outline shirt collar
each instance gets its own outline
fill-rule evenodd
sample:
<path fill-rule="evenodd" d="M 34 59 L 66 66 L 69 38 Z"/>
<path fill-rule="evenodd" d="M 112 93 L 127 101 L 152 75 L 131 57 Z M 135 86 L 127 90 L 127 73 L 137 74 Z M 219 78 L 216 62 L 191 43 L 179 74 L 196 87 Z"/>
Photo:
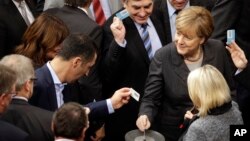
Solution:
<path fill-rule="evenodd" d="M 151 26 L 152 28 L 153 24 L 150 18 L 148 18 L 147 23 L 150 28 Z M 141 24 L 139 24 L 135 22 L 134 22 L 137 28 L 137 29 L 141 29 Z"/>
<path fill-rule="evenodd" d="M 15 99 L 19 99 L 24 100 L 28 102 L 28 99 L 22 96 L 16 96 L 12 98 Z"/>
<path fill-rule="evenodd" d="M 83 11 L 88 15 L 88 11 L 84 8 L 80 7 L 77 8 Z"/>
<path fill-rule="evenodd" d="M 174 14 L 176 10 L 171 4 L 169 1 L 170 0 L 166 0 L 167 2 L 168 9 L 169 17 L 170 17 Z M 184 9 L 190 6 L 190 1 L 188 1 L 184 8 Z"/>
<path fill-rule="evenodd" d="M 50 64 L 50 60 L 49 62 L 46 63 L 48 64 L 46 64 L 52 76 L 52 77 L 54 84 L 62 84 L 57 75 Z M 66 85 L 66 83 L 65 83 L 62 85 Z"/>

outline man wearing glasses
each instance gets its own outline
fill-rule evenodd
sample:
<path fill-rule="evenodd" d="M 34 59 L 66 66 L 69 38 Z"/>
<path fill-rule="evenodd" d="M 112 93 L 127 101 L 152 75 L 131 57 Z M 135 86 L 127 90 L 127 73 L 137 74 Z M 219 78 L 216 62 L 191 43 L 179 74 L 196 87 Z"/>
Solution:
<path fill-rule="evenodd" d="M 16 74 L 13 70 L 8 67 L 1 64 L 0 65 L 0 116 L 2 115 L 7 108 L 12 98 L 13 93 L 15 93 Z M 27 141 L 28 139 L 28 134 L 23 131 L 20 129 L 12 125 L 1 120 L 0 121 L 0 140 L 3 141 L 17 141 L 15 140 L 23 141 Z"/>
<path fill-rule="evenodd" d="M 33 93 L 33 86 L 35 79 L 36 81 L 34 70 L 31 59 L 21 55 L 14 54 L 10 55 L 4 57 L 0 62 L 2 64 L 6 66 L 11 68 L 12 70 L 16 72 L 17 76 L 16 89 L 16 95 L 12 99 L 11 103 L 6 112 L 2 115 L 1 119 L 14 125 L 20 128 L 26 132 L 30 134 L 30 139 L 34 141 L 53 141 L 54 139 L 53 134 L 50 127 L 53 113 L 49 111 L 30 105 L 28 102 Z"/>

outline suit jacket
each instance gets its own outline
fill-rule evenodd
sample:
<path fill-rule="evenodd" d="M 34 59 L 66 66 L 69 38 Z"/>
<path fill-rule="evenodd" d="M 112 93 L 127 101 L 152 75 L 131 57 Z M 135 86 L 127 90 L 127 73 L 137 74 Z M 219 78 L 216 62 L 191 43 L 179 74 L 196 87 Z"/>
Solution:
<path fill-rule="evenodd" d="M 37 80 L 34 84 L 34 90 L 33 95 L 29 101 L 32 105 L 51 111 L 55 111 L 58 108 L 57 103 L 55 88 L 55 86 L 50 72 L 46 64 L 45 65 L 35 71 L 35 73 Z M 96 119 L 104 117 L 108 115 L 109 114 L 107 104 L 105 100 L 100 101 L 87 104 L 86 106 L 90 108 L 91 112 L 90 111 L 89 118 L 92 119 Z M 76 95 L 70 91 L 72 89 L 68 89 L 66 85 L 63 91 L 64 101 L 65 103 L 71 101 L 79 102 L 78 101 L 78 95 Z"/>
<path fill-rule="evenodd" d="M 250 8 L 250 1 L 246 0 L 218 0 L 215 6 L 212 11 L 212 16 L 213 14 L 215 28 L 211 38 L 213 38 L 223 40 L 221 41 L 226 42 L 226 33 L 228 29 L 235 29 L 236 35 L 236 43 L 242 48 L 246 55 L 249 60 L 250 54 L 250 46 L 249 48 L 250 40 L 250 29 L 249 24 L 250 26 L 250 20 L 248 17 L 250 13 L 249 6 Z"/>
<path fill-rule="evenodd" d="M 235 76 L 235 79 L 243 86 L 250 91 L 250 80 L 249 82 L 250 78 L 250 65 L 248 64 L 246 68 L 240 73 Z"/>
<path fill-rule="evenodd" d="M 82 33 L 88 36 L 94 40 L 99 49 L 101 45 L 103 34 L 102 28 L 90 18 L 88 16 L 84 11 L 78 8 L 73 7 L 69 6 L 65 6 L 61 8 L 57 8 L 49 9 L 44 12 L 54 15 L 58 17 L 66 24 L 69 29 L 71 33 Z M 97 101 L 102 99 L 102 83 L 100 79 L 99 72 L 99 63 L 101 58 L 102 57 L 98 55 L 97 61 L 91 70 L 88 76 L 86 77 L 81 77 L 78 82 L 79 82 L 80 93 L 82 93 L 79 98 L 84 104 L 91 102 L 95 99 Z"/>
<path fill-rule="evenodd" d="M 229 29 L 235 29 L 236 38 L 235 39 L 236 42 L 242 49 L 244 51 L 247 58 L 249 61 L 250 55 L 250 46 L 249 48 L 250 40 L 250 19 L 248 18 L 250 13 L 249 6 L 250 8 L 250 1 L 248 0 L 218 0 L 215 6 L 212 11 L 212 16 L 213 14 L 215 28 L 211 38 L 219 39 L 226 43 L 227 31 Z M 250 115 L 249 110 L 250 100 L 249 83 L 247 82 L 242 81 L 242 76 L 238 82 L 240 81 L 239 85 L 237 87 L 237 99 L 240 109 L 241 109 L 244 122 L 244 124 L 249 125 L 250 125 Z M 247 77 L 244 79 L 247 80 Z M 248 85 L 247 87 L 244 85 Z"/>
<path fill-rule="evenodd" d="M 14 125 L 18 127 L 26 132 L 30 135 L 30 139 L 36 141 L 52 141 L 54 140 L 54 136 L 51 130 L 51 122 L 53 113 L 39 108 L 31 105 L 26 101 L 22 99 L 17 99 L 13 98 L 10 105 L 7 110 L 1 118 L 1 119 Z"/>
<path fill-rule="evenodd" d="M 43 11 L 44 9 L 44 11 L 48 9 L 55 8 L 63 7 L 64 5 L 64 0 L 45 0 L 44 5 Z"/>
<path fill-rule="evenodd" d="M 27 27 L 26 23 L 25 22 L 20 13 L 15 5 L 12 1 L 13 0 L 1 0 L 0 3 L 0 49 L 0 58 L 8 54 L 12 54 L 15 48 L 15 47 L 21 43 L 21 39 Z M 34 17 L 36 17 L 39 13 L 36 11 L 35 6 L 33 2 L 33 0 L 25 0 L 31 11 Z"/>
<path fill-rule="evenodd" d="M 184 61 L 182 56 L 178 54 L 174 42 L 158 50 L 151 64 L 149 69 L 149 73 L 145 87 L 145 90 L 140 107 L 140 111 L 139 115 L 145 114 L 149 117 L 152 126 L 156 125 L 156 130 L 163 134 L 166 140 L 177 140 L 180 136 L 180 132 L 179 125 L 183 122 L 183 118 L 187 110 L 192 108 L 192 103 L 190 99 L 188 94 L 187 83 L 187 78 L 190 71 Z M 203 58 L 202 65 L 209 64 L 215 66 L 224 76 L 229 85 L 233 88 L 233 73 L 230 66 L 229 59 L 226 53 L 226 50 L 222 42 L 215 40 L 208 40 L 203 47 Z"/>
<path fill-rule="evenodd" d="M 115 41 L 110 29 L 110 26 L 113 20 L 113 14 L 104 25 L 104 44 L 103 54 L 104 58 L 102 59 L 103 63 L 102 70 L 103 74 L 103 87 L 104 91 L 103 93 L 106 97 L 110 97 L 113 92 L 118 89 L 122 87 L 131 87 L 143 96 L 143 91 L 146 78 L 148 73 L 148 69 L 150 62 L 148 55 L 143 42 L 133 20 L 129 17 L 123 20 L 123 23 L 126 29 L 126 33 L 125 37 L 127 44 L 125 48 L 120 47 Z M 135 123 L 137 117 L 139 106 L 138 102 L 131 99 L 128 104 L 120 109 L 110 116 L 110 120 L 105 124 L 106 130 L 106 134 L 107 140 L 111 140 L 111 139 L 120 141 L 124 140 L 124 136 L 127 131 L 131 130 L 136 128 Z M 164 44 L 167 42 L 164 39 L 164 31 L 162 31 L 163 26 L 156 17 L 150 16 L 151 20 L 155 27 L 157 33 L 158 33 L 161 43 Z M 126 115 L 129 113 L 129 116 Z"/>
<path fill-rule="evenodd" d="M 169 15 L 167 3 L 166 1 L 168 0 L 155 0 L 154 3 L 154 10 L 153 14 L 159 17 L 160 17 L 161 21 L 164 25 L 164 29 L 166 33 L 166 37 L 167 43 L 168 43 L 172 42 L 171 29 L 169 18 Z M 215 0 L 189 0 L 191 6 L 202 6 L 206 8 L 210 11 L 211 11 L 215 3 Z"/>
<path fill-rule="evenodd" d="M 29 141 L 28 134 L 15 126 L 12 125 L 6 122 L 0 120 L 0 140 L 3 141 Z"/>

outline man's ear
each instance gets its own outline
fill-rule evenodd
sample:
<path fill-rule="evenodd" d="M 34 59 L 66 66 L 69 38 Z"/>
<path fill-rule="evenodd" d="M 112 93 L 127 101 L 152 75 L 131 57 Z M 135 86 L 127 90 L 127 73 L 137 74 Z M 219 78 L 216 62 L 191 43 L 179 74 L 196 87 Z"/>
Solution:
<path fill-rule="evenodd" d="M 52 120 L 51 125 L 51 130 L 53 134 L 54 132 L 54 124 Z"/>
<path fill-rule="evenodd" d="M 7 95 L 5 94 L 1 94 L 0 97 L 0 106 L 5 104 L 4 95 Z"/>
<path fill-rule="evenodd" d="M 30 91 L 31 87 L 30 85 L 32 84 L 28 82 L 31 82 L 29 80 L 24 83 L 24 88 L 26 91 Z"/>
<path fill-rule="evenodd" d="M 74 68 L 75 68 L 79 66 L 80 64 L 81 66 L 82 60 L 80 57 L 75 57 L 75 59 L 74 57 L 72 61 L 73 65 L 72 63 L 73 67 Z"/>
<path fill-rule="evenodd" d="M 0 96 L 0 105 L 4 107 L 10 102 L 9 99 L 9 95 L 4 93 L 1 95 Z"/>
<path fill-rule="evenodd" d="M 81 135 L 84 141 L 85 138 L 85 136 L 86 130 L 89 128 L 84 127 L 86 128 L 83 128 L 82 133 L 82 135 Z"/>

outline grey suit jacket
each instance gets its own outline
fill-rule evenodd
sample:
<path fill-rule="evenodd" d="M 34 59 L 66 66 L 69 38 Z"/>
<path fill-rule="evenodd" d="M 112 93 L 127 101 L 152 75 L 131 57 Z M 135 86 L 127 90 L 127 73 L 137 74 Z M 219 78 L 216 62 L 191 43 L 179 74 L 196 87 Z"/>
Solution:
<path fill-rule="evenodd" d="M 180 131 L 179 126 L 183 121 L 183 117 L 185 113 L 188 109 L 192 107 L 192 103 L 190 99 L 188 94 L 187 83 L 187 78 L 190 71 L 184 61 L 182 56 L 178 54 L 174 43 L 172 43 L 158 50 L 151 64 L 149 69 L 149 73 L 145 87 L 144 95 L 141 102 L 139 115 L 146 114 L 149 118 L 153 126 L 157 125 L 156 129 L 160 132 L 165 136 L 166 140 L 177 140 L 180 135 Z M 233 87 L 233 81 L 232 77 L 233 73 L 230 66 L 228 57 L 223 43 L 217 40 L 208 40 L 203 47 L 204 56 L 203 57 L 202 65 L 209 64 L 214 66 L 223 74 L 229 85 Z"/>
<path fill-rule="evenodd" d="M 55 8 L 59 8 L 64 6 L 64 0 L 45 0 L 44 5 L 43 11 L 44 9 L 44 11 L 48 9 Z"/>

